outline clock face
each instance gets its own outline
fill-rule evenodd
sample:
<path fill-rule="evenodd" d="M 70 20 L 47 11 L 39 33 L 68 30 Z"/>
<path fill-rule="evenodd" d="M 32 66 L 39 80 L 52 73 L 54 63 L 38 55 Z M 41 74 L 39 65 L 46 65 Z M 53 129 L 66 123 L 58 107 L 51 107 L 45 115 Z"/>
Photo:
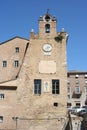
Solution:
<path fill-rule="evenodd" d="M 47 52 L 50 52 L 52 50 L 52 46 L 49 44 L 44 44 L 43 46 L 43 50 Z"/>

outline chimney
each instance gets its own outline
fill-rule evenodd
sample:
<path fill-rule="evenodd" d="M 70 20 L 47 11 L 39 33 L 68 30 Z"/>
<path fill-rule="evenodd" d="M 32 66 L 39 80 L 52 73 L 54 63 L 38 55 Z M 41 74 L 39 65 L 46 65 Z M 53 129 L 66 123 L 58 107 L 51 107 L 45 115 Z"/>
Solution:
<path fill-rule="evenodd" d="M 34 29 L 32 29 L 30 33 L 30 38 L 34 38 Z"/>

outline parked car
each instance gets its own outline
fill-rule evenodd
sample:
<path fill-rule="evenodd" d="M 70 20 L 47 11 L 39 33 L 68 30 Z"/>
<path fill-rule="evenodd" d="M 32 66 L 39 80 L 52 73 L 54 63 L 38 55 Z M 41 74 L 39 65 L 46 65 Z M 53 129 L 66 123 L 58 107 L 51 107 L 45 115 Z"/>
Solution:
<path fill-rule="evenodd" d="M 87 109 L 87 105 L 85 105 L 83 106 L 81 107 Z"/>
<path fill-rule="evenodd" d="M 78 112 L 77 113 L 78 116 L 82 116 L 87 113 L 87 109 L 84 109 Z"/>
<path fill-rule="evenodd" d="M 81 111 L 85 111 L 86 109 L 82 107 L 76 109 L 76 113 L 80 112 Z"/>
<path fill-rule="evenodd" d="M 77 110 L 78 109 L 81 107 L 77 106 L 73 106 L 75 107 L 68 108 L 69 112 L 72 114 L 76 114 Z"/>

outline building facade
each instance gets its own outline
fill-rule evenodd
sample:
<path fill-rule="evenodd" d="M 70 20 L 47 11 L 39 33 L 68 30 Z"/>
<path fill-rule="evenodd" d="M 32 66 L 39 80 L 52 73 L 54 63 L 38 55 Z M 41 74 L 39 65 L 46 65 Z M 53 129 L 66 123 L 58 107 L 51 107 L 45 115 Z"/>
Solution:
<path fill-rule="evenodd" d="M 39 21 L 39 30 L 38 34 L 34 34 L 34 33 L 33 29 L 30 34 L 30 38 L 29 40 L 18 37 L 16 37 L 5 42 L 0 45 L 0 60 L 1 64 L 0 69 L 0 120 L 0 129 L 8 129 L 37 130 L 57 130 L 55 129 L 63 130 L 66 122 L 67 120 L 67 73 L 66 50 L 66 45 L 68 33 L 63 30 L 61 32 L 57 32 L 56 27 L 57 21 L 56 17 L 55 17 L 51 15 L 47 12 L 44 16 L 40 16 Z"/>
<path fill-rule="evenodd" d="M 15 37 L 11 39 L 0 44 L 0 64 L 1 62 L 0 69 L 0 83 L 3 82 L 9 81 L 10 80 L 14 80 L 17 76 L 19 72 L 24 59 L 28 44 L 29 44 L 29 40 L 21 38 L 22 37 Z"/>
<path fill-rule="evenodd" d="M 68 107 L 73 106 L 83 106 L 87 104 L 86 102 L 87 96 L 87 72 L 75 71 L 71 71 L 67 73 L 67 81 L 68 79 L 67 84 L 67 105 Z"/>

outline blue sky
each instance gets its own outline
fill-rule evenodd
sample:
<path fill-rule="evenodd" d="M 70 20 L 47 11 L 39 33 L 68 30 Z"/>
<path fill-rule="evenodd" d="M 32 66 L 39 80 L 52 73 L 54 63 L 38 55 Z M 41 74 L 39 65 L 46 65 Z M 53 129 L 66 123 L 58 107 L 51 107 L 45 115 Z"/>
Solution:
<path fill-rule="evenodd" d="M 67 63 L 68 67 L 67 68 L 68 70 L 72 70 L 87 71 L 87 61 L 86 59 L 87 43 L 87 2 L 86 0 L 0 0 L 0 43 L 1 43 L 12 38 L 16 36 L 18 36 L 29 39 L 30 32 L 32 28 L 35 30 L 35 33 L 38 33 L 38 19 L 40 15 L 44 15 L 49 7 L 50 11 L 50 14 L 56 16 L 58 22 L 57 23 L 57 31 L 60 32 L 63 27 L 67 33 L 68 31 L 69 37 L 67 47 Z"/>

